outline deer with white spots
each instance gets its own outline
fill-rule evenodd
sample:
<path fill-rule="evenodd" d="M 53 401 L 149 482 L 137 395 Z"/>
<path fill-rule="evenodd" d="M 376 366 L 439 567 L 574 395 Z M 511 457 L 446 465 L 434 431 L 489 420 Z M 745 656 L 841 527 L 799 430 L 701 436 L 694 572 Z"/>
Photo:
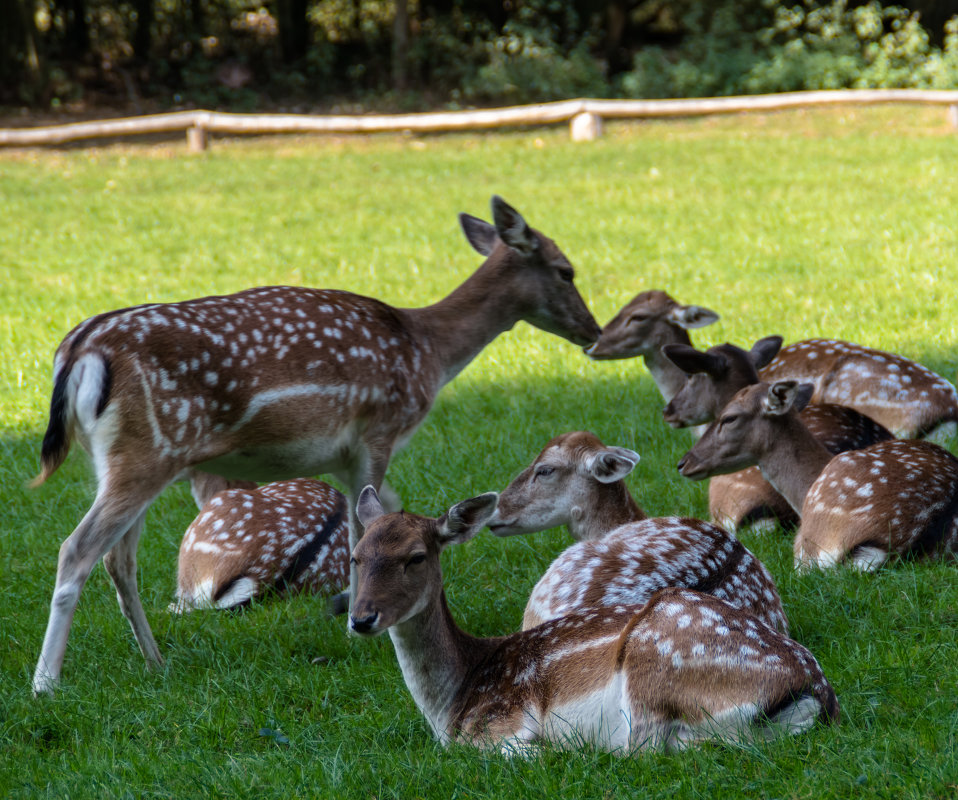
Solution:
<path fill-rule="evenodd" d="M 51 692 L 60 675 L 68 634 L 81 588 L 101 557 L 115 585 L 122 610 L 148 663 L 162 662 L 136 587 L 136 550 L 146 510 L 168 484 L 206 472 L 232 479 L 264 481 L 331 473 L 341 479 L 354 499 L 364 485 L 381 486 L 391 455 L 409 439 L 429 411 L 439 390 L 456 376 L 489 342 L 521 320 L 585 346 L 601 332 L 575 287 L 572 266 L 553 241 L 530 227 L 516 210 L 496 196 L 492 200 L 493 225 L 463 213 L 459 218 L 467 239 L 486 259 L 476 272 L 446 298 L 425 308 L 394 308 L 374 299 L 342 291 L 283 286 L 255 288 L 232 295 L 122 309 L 88 319 L 69 333 L 56 352 L 50 422 L 41 448 L 42 470 L 35 483 L 44 482 L 64 460 L 74 437 L 91 453 L 99 488 L 91 509 L 61 547 L 49 622 L 33 683 L 35 692 Z M 351 547 L 363 533 L 351 502 L 348 516 Z"/>
<path fill-rule="evenodd" d="M 359 513 L 367 532 L 353 552 L 358 574 L 358 593 L 350 614 L 350 629 L 364 637 L 389 632 L 408 689 L 441 743 L 459 742 L 511 754 L 528 754 L 544 741 L 563 748 L 588 745 L 625 755 L 645 748 L 680 749 L 706 739 L 749 741 L 805 731 L 817 721 L 838 721 L 839 711 L 834 692 L 810 652 L 747 613 L 709 595 L 673 587 L 657 593 L 645 604 L 600 608 L 548 622 L 536 628 L 500 638 L 475 638 L 459 629 L 445 600 L 439 554 L 444 547 L 468 540 L 480 530 L 496 507 L 494 492 L 458 503 L 437 520 L 406 513 L 386 514 L 371 486 L 360 494 Z"/>
<path fill-rule="evenodd" d="M 326 483 L 312 479 L 303 478 L 275 482 L 251 489 L 233 488 L 219 492 L 207 501 L 184 535 L 179 551 L 176 601 L 169 609 L 177 614 L 203 608 L 234 609 L 270 592 L 280 596 L 303 591 L 330 595 L 345 588 L 349 578 L 348 511 L 345 495 Z"/>
<path fill-rule="evenodd" d="M 815 391 L 813 385 L 782 381 L 773 384 L 761 383 L 740 390 L 677 466 L 683 475 L 694 480 L 755 464 L 802 518 L 794 542 L 795 568 L 828 567 L 844 562 L 864 570 L 876 570 L 892 555 L 924 557 L 933 555 L 953 559 L 958 555 L 958 460 L 939 445 L 920 440 L 890 440 L 834 456 L 812 436 L 798 414 Z"/>
<path fill-rule="evenodd" d="M 770 336 L 756 342 L 749 351 L 727 343 L 710 348 L 703 352 L 684 344 L 669 344 L 662 348 L 663 355 L 689 376 L 686 384 L 669 402 L 663 412 L 664 420 L 673 427 L 698 426 L 713 420 L 740 389 L 759 382 L 758 367 L 770 362 L 782 346 L 782 337 Z M 765 480 L 757 466 L 728 475 L 719 485 L 724 494 L 712 510 L 713 517 L 734 530 L 743 525 L 776 521 L 785 527 L 794 528 L 798 523 L 798 516 L 785 499 Z M 830 403 L 810 403 L 799 413 L 802 421 L 814 437 L 832 454 L 858 449 L 893 438 L 892 433 L 869 417 L 851 408 Z M 715 490 L 710 482 L 710 502 Z"/>
<path fill-rule="evenodd" d="M 900 438 L 929 437 L 945 442 L 958 431 L 958 394 L 952 384 L 925 367 L 904 357 L 848 342 L 828 339 L 809 339 L 792 344 L 782 349 L 775 359 L 759 371 L 761 379 L 769 383 L 784 380 L 813 383 L 814 389 L 811 402 L 840 404 L 860 411 L 883 425 Z"/>
<path fill-rule="evenodd" d="M 545 621 L 598 608 L 646 602 L 655 592 L 666 587 L 684 587 L 711 594 L 751 613 L 770 626 L 787 634 L 787 620 L 773 579 L 766 568 L 738 540 L 716 525 L 690 518 L 669 517 L 649 519 L 633 499 L 624 481 L 640 458 L 638 454 L 626 448 L 606 446 L 591 432 L 579 431 L 556 436 L 524 471 L 500 494 L 496 510 L 486 524 L 497 537 L 531 533 L 565 524 L 578 542 L 561 553 L 534 587 L 524 612 L 522 629 L 530 629 Z"/>

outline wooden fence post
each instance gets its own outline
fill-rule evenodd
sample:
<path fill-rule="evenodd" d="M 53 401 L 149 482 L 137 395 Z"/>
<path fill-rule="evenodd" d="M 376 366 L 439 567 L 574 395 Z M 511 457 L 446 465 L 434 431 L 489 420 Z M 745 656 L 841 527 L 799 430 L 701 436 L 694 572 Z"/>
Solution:
<path fill-rule="evenodd" d="M 588 112 L 583 112 L 575 115 L 571 120 L 570 125 L 570 133 L 572 141 L 590 141 L 595 139 L 601 137 L 603 126 L 601 117 L 595 114 Z"/>
<path fill-rule="evenodd" d="M 188 150 L 191 152 L 204 152 L 208 147 L 208 133 L 205 127 L 198 123 L 186 129 Z"/>

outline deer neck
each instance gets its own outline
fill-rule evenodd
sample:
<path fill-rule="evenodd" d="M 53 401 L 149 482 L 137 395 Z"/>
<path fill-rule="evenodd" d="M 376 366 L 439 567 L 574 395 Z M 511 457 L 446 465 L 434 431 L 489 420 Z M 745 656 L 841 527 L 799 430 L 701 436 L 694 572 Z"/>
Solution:
<path fill-rule="evenodd" d="M 795 415 L 784 421 L 785 430 L 774 437 L 772 448 L 757 462 L 762 474 L 789 503 L 796 512 L 801 515 L 803 503 L 810 488 L 832 458 L 832 454 L 812 436 L 807 427 Z"/>
<path fill-rule="evenodd" d="M 567 524 L 570 532 L 578 541 L 601 538 L 613 530 L 629 523 L 645 519 L 648 517 L 631 495 L 623 480 L 608 484 L 598 484 L 595 490 L 595 495 L 589 506 L 578 506 L 578 513 L 574 507 L 571 521 Z"/>
<path fill-rule="evenodd" d="M 452 618 L 443 592 L 426 609 L 407 620 L 388 628 L 405 682 L 417 706 L 426 718 L 441 742 L 446 743 L 450 738 L 451 714 L 455 700 L 473 667 L 481 661 L 497 640 L 475 638 L 461 630 Z"/>
<path fill-rule="evenodd" d="M 506 271 L 487 261 L 467 280 L 444 299 L 430 306 L 404 311 L 421 332 L 423 338 L 439 362 L 441 385 L 448 383 L 472 361 L 478 353 L 500 334 L 512 328 L 522 317 L 522 303 L 517 297 L 517 287 Z"/>
<path fill-rule="evenodd" d="M 674 334 L 674 340 L 670 342 L 664 342 L 643 354 L 643 360 L 663 398 L 668 403 L 683 388 L 687 380 L 687 375 L 662 353 L 662 347 L 666 344 L 682 344 L 691 345 L 691 341 L 687 333 L 681 329 L 675 329 Z"/>

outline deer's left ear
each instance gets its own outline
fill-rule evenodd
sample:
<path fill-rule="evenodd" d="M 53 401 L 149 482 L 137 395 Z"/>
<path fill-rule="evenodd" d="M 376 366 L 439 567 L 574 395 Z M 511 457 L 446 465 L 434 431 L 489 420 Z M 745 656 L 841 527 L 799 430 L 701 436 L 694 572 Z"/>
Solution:
<path fill-rule="evenodd" d="M 719 314 L 712 310 L 701 306 L 692 305 L 677 306 L 670 311 L 668 315 L 669 321 L 684 329 L 691 329 L 703 327 L 713 324 L 720 319 Z"/>
<path fill-rule="evenodd" d="M 385 511 L 378 495 L 374 487 L 368 484 L 362 491 L 357 502 L 357 513 L 359 520 L 365 529 L 374 521 L 385 514 Z"/>
<path fill-rule="evenodd" d="M 782 346 L 783 340 L 782 336 L 773 335 L 759 340 L 753 345 L 749 352 L 750 359 L 757 370 L 764 368 L 776 357 Z"/>
<path fill-rule="evenodd" d="M 539 245 L 537 237 L 519 212 L 512 207 L 496 194 L 491 201 L 492 212 L 495 229 L 500 239 L 508 246 L 524 255 L 528 255 L 535 251 Z"/>
<path fill-rule="evenodd" d="M 595 454 L 586 466 L 592 476 L 601 483 L 611 483 L 625 478 L 633 469 L 640 459 L 639 454 L 626 448 L 616 447 L 609 447 Z"/>
<path fill-rule="evenodd" d="M 460 502 L 453 506 L 438 520 L 439 526 L 439 541 L 442 546 L 450 544 L 457 544 L 467 541 L 480 531 L 495 511 L 498 500 L 498 493 L 490 492 Z"/>
<path fill-rule="evenodd" d="M 460 225 L 469 244 L 479 253 L 484 256 L 489 256 L 495 247 L 498 237 L 495 227 L 488 222 L 462 212 L 459 216 Z"/>

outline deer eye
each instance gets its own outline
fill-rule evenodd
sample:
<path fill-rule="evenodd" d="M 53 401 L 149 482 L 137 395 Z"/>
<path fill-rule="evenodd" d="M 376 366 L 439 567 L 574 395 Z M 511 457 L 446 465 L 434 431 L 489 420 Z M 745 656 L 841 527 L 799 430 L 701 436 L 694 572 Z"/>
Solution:
<path fill-rule="evenodd" d="M 649 315 L 645 313 L 635 313 L 630 316 L 626 324 L 635 324 L 644 322 L 649 319 Z"/>
<path fill-rule="evenodd" d="M 572 283 L 574 279 L 574 271 L 569 268 L 558 268 L 558 274 L 560 279 L 568 283 Z"/>
<path fill-rule="evenodd" d="M 736 414 L 730 414 L 725 416 L 720 419 L 720 425 L 724 426 L 725 425 L 731 424 L 736 422 L 740 419 L 740 415 Z"/>
<path fill-rule="evenodd" d="M 422 553 L 418 553 L 410 557 L 408 561 L 407 560 L 406 568 L 423 563 L 426 559 L 426 554 Z"/>
<path fill-rule="evenodd" d="M 555 472 L 555 468 L 551 466 L 545 465 L 541 465 L 536 468 L 534 473 L 534 477 L 543 477 L 551 475 Z"/>

